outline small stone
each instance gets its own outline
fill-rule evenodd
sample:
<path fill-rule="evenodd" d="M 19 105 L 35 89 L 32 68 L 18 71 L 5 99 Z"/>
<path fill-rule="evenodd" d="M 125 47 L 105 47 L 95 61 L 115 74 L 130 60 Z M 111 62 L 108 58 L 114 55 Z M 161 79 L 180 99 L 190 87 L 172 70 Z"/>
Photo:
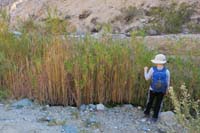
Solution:
<path fill-rule="evenodd" d="M 143 122 L 146 122 L 146 119 L 144 118 L 139 121 Z"/>
<path fill-rule="evenodd" d="M 146 19 L 140 19 L 140 22 L 143 23 L 147 23 L 149 21 Z"/>
<path fill-rule="evenodd" d="M 67 15 L 63 18 L 67 19 L 71 19 L 71 16 L 69 15 Z"/>
<path fill-rule="evenodd" d="M 65 125 L 63 126 L 62 126 L 64 133 L 78 133 L 78 128 L 76 126 L 72 125 Z"/>
<path fill-rule="evenodd" d="M 105 106 L 102 104 L 97 104 L 96 108 L 97 108 L 98 111 L 102 111 L 105 110 Z"/>
<path fill-rule="evenodd" d="M 148 132 L 150 131 L 150 129 L 146 127 L 142 127 L 142 130 Z"/>
<path fill-rule="evenodd" d="M 39 122 L 49 122 L 53 120 L 53 118 L 49 117 L 41 117 L 43 118 L 39 118 L 38 121 Z"/>
<path fill-rule="evenodd" d="M 21 36 L 23 34 L 21 32 L 17 31 L 12 31 L 12 33 L 16 36 Z"/>
<path fill-rule="evenodd" d="M 140 110 L 143 108 L 140 106 L 136 107 Z"/>

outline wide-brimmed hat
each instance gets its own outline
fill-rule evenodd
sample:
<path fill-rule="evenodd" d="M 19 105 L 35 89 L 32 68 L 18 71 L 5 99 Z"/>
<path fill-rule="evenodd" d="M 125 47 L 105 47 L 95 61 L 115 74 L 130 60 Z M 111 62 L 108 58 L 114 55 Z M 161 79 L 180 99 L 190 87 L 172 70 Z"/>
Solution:
<path fill-rule="evenodd" d="M 158 54 L 158 56 L 157 54 L 153 60 L 151 60 L 152 63 L 157 64 L 163 64 L 167 63 L 167 61 L 165 55 L 161 54 Z"/>

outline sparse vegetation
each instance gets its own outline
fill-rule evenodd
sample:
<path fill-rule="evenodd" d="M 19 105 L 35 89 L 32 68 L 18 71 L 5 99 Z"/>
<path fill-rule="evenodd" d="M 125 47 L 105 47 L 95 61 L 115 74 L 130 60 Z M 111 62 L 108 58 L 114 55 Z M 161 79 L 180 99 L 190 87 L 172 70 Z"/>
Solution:
<path fill-rule="evenodd" d="M 155 19 L 150 23 L 150 27 L 160 32 L 161 33 L 180 33 L 182 29 L 182 26 L 190 21 L 190 18 L 191 16 L 194 12 L 194 5 L 189 5 L 185 3 L 178 5 L 175 3 L 173 3 L 169 5 L 170 6 L 166 5 L 158 7 L 151 8 L 151 9 L 147 14 L 147 15 L 152 17 Z"/>
<path fill-rule="evenodd" d="M 187 25 L 188 29 L 189 29 L 194 33 L 199 33 L 200 31 L 200 24 L 195 23 L 193 22 L 189 22 Z"/>
<path fill-rule="evenodd" d="M 134 19 L 139 16 L 144 16 L 144 10 L 140 9 L 136 8 L 138 7 L 132 6 L 127 7 L 129 8 L 122 8 L 121 11 L 121 15 L 115 17 L 113 21 L 117 20 L 118 21 L 124 22 L 126 24 L 130 24 L 133 20 Z"/>
<path fill-rule="evenodd" d="M 174 88 L 170 88 L 170 96 L 172 100 L 172 102 L 174 106 L 175 112 L 178 120 L 183 126 L 188 128 L 189 132 L 196 133 L 198 133 L 200 130 L 200 124 L 199 126 L 200 118 L 200 100 L 194 100 L 192 96 L 190 94 L 188 88 L 187 90 L 185 84 L 184 83 L 180 88 L 180 90 L 179 94 L 175 93 L 173 89 Z"/>

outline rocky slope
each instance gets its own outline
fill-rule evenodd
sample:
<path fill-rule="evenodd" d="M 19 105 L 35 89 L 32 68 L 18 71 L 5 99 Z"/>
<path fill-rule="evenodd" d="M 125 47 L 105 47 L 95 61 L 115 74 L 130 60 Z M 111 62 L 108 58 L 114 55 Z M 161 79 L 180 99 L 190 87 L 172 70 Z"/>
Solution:
<path fill-rule="evenodd" d="M 131 105 L 127 105 L 119 106 L 112 108 L 106 108 L 103 104 L 93 105 L 94 104 L 87 105 L 83 105 L 78 109 L 74 107 L 51 107 L 47 105 L 42 106 L 35 103 L 27 99 L 21 99 L 23 100 L 8 103 L 6 104 L 0 104 L 0 129 L 1 133 L 62 133 L 60 132 L 69 133 L 131 133 L 163 133 L 170 132 L 183 133 L 187 131 L 176 122 L 174 114 L 170 111 L 161 113 L 159 121 L 155 123 L 150 122 L 147 118 L 143 118 L 143 113 L 141 107 L 135 107 Z"/>
<path fill-rule="evenodd" d="M 147 16 L 146 14 L 151 8 L 155 7 L 159 7 L 163 5 L 168 5 L 173 1 L 163 0 L 137 0 L 139 1 L 131 0 L 83 0 L 85 1 L 79 0 L 11 0 L 5 1 L 7 0 L 3 0 L 0 2 L 2 7 L 6 7 L 8 9 L 11 19 L 11 25 L 16 26 L 17 21 L 20 20 L 24 21 L 31 17 L 33 19 L 39 21 L 43 21 L 48 17 L 48 12 L 56 12 L 59 17 L 66 20 L 70 21 L 76 28 L 78 32 L 98 32 L 102 29 L 102 25 L 106 24 L 110 24 L 112 28 L 112 32 L 117 33 L 126 33 L 136 29 L 140 29 L 144 27 L 152 18 Z M 200 14 L 199 10 L 200 4 L 199 0 L 175 0 L 175 2 L 180 3 L 186 2 L 189 5 L 193 4 L 196 5 L 196 10 L 197 12 L 193 15 L 191 19 L 197 23 L 200 23 Z M 150 34 L 156 34 L 155 31 L 150 30 Z"/>

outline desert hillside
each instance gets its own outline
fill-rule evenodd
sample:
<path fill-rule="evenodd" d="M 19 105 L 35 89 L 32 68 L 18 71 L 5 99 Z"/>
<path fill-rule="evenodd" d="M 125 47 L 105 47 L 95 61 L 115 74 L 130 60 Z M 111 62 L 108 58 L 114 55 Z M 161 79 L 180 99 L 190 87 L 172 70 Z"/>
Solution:
<path fill-rule="evenodd" d="M 77 32 L 81 33 L 90 32 L 100 32 L 103 28 L 104 25 L 109 25 L 111 28 L 113 33 L 129 33 L 135 30 L 145 30 L 148 34 L 153 35 L 165 33 L 198 33 L 200 28 L 198 25 L 200 22 L 200 0 L 175 0 L 177 7 L 170 7 L 172 1 L 164 0 L 140 0 L 138 1 L 132 0 L 83 0 L 85 1 L 79 0 L 28 0 L 4 0 L 0 2 L 1 7 L 5 8 L 9 11 L 11 25 L 15 27 L 19 22 L 24 21 L 30 18 L 37 21 L 42 22 L 46 20 L 49 14 L 53 14 L 60 19 L 68 21 L 75 27 Z M 174 24 L 178 28 L 174 30 L 173 26 L 165 28 L 165 26 L 176 22 L 179 24 Z M 173 12 L 173 10 L 176 10 L 181 3 L 182 5 L 177 12 Z M 182 17 L 178 18 L 174 14 L 179 13 L 180 12 L 184 13 L 182 14 L 176 14 Z M 159 12 L 155 14 L 153 14 L 154 10 Z M 156 15 L 160 12 L 162 12 L 160 16 Z M 170 22 L 162 22 L 170 19 Z M 188 14 L 184 18 L 184 14 Z M 165 6 L 167 8 L 164 10 Z M 172 12 L 169 12 L 171 10 Z"/>

